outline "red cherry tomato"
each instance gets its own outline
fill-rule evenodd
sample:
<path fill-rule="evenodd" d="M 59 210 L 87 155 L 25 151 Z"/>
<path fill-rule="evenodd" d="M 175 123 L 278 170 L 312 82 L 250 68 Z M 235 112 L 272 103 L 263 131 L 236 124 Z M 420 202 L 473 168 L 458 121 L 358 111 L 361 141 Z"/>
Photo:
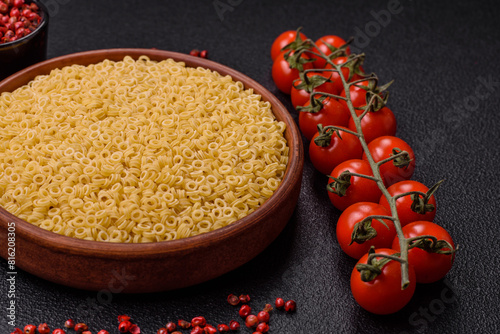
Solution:
<path fill-rule="evenodd" d="M 339 245 L 346 254 L 354 258 L 359 259 L 368 252 L 371 246 L 378 248 L 390 248 L 396 235 L 396 231 L 393 222 L 387 219 L 383 219 L 387 227 L 375 219 L 371 219 L 371 228 L 376 231 L 376 236 L 361 243 L 355 242 L 351 243 L 353 230 L 357 224 L 369 216 L 377 215 L 390 216 L 390 213 L 382 206 L 376 203 L 366 202 L 359 202 L 350 206 L 343 211 L 338 220 L 336 227 L 336 234 Z"/>
<path fill-rule="evenodd" d="M 422 214 L 412 211 L 411 206 L 413 201 L 410 195 L 397 198 L 396 204 L 396 208 L 400 222 L 402 227 L 412 222 L 422 220 L 429 221 L 433 221 L 436 213 L 436 201 L 434 195 L 431 196 L 428 203 L 434 205 L 434 210 Z M 388 191 L 391 196 L 413 191 L 418 191 L 425 193 L 430 189 L 420 182 L 409 180 L 404 180 L 396 183 L 387 188 Z M 379 203 L 384 206 L 387 210 L 391 209 L 385 196 L 381 196 Z"/>
<path fill-rule="evenodd" d="M 331 73 L 331 77 L 330 79 L 334 84 L 335 89 L 334 93 L 338 95 L 345 89 L 343 85 L 342 80 L 338 72 L 334 71 L 326 71 L 323 73 Z M 355 73 L 349 81 L 350 70 L 346 66 L 341 68 L 342 75 L 346 82 L 351 82 L 360 79 L 360 76 Z M 336 65 L 340 65 L 346 63 L 349 57 L 337 57 L 331 61 Z M 329 64 L 326 64 L 325 67 L 326 70 L 333 69 L 333 66 Z"/>
<path fill-rule="evenodd" d="M 314 136 L 310 143 L 309 152 L 310 159 L 316 169 L 324 174 L 330 174 L 336 166 L 345 161 L 351 159 L 358 159 L 362 156 L 363 150 L 358 138 L 354 135 L 341 130 L 340 133 L 341 139 L 336 132 L 331 135 L 331 140 L 328 146 L 324 147 L 317 145 L 314 140 L 319 136 L 319 132 Z"/>
<path fill-rule="evenodd" d="M 318 48 L 312 48 L 312 52 L 319 53 L 318 49 L 322 51 L 327 56 L 331 54 L 332 52 L 327 44 L 328 44 L 336 48 L 338 48 L 346 44 L 345 40 L 337 36 L 333 35 L 328 35 L 320 38 L 315 42 Z M 325 68 L 326 60 L 322 58 L 318 58 L 313 62 L 314 68 Z M 348 56 L 351 50 L 347 46 L 346 53 Z M 311 56 L 312 58 L 316 56 Z"/>
<path fill-rule="evenodd" d="M 434 252 L 430 252 L 418 247 L 414 247 L 408 250 L 408 263 L 413 266 L 415 270 L 417 283 L 430 283 L 435 282 L 443 278 L 451 268 L 453 263 L 453 254 L 441 254 Z M 442 251 L 453 251 L 455 247 L 452 239 L 448 232 L 442 227 L 434 223 L 426 221 L 415 221 L 403 227 L 402 230 L 405 238 L 413 238 L 419 236 L 428 235 L 436 237 L 439 240 L 444 240 L 450 244 L 453 248 L 445 247 L 441 248 Z M 392 248 L 399 251 L 400 247 L 399 242 L 399 238 L 395 237 L 393 241 Z"/>
<path fill-rule="evenodd" d="M 280 91 L 287 94 L 291 94 L 292 85 L 294 81 L 299 78 L 299 70 L 290 68 L 288 61 L 284 57 L 287 52 L 281 52 L 275 60 L 272 67 L 272 77 L 274 82 Z M 303 66 L 304 69 L 308 69 L 312 68 L 312 63 L 304 63 Z M 300 56 L 308 60 L 308 57 L 304 54 Z"/>
<path fill-rule="evenodd" d="M 368 148 L 375 162 L 379 162 L 392 156 L 394 147 L 409 153 L 408 154 L 410 161 L 408 165 L 403 167 L 398 167 L 395 165 L 393 160 L 386 162 L 380 166 L 380 173 L 384 180 L 386 185 L 391 185 L 397 182 L 409 179 L 413 175 L 415 167 L 415 156 L 413 151 L 407 143 L 398 137 L 390 136 L 382 136 L 377 138 L 376 138 L 368 144 Z M 366 153 L 363 153 L 363 160 L 367 160 Z"/>
<path fill-rule="evenodd" d="M 338 194 L 328 191 L 329 199 L 336 208 L 343 211 L 348 207 L 355 203 L 362 202 L 370 202 L 377 203 L 382 194 L 375 181 L 358 176 L 351 176 L 349 185 L 343 196 L 339 196 Z M 353 173 L 363 174 L 369 176 L 373 176 L 372 170 L 368 162 L 360 159 L 351 159 L 341 163 L 334 168 L 330 175 L 331 177 L 338 178 L 345 171 L 349 171 Z M 330 178 L 328 184 L 332 184 L 336 181 Z"/>
<path fill-rule="evenodd" d="M 296 31 L 290 30 L 284 32 L 277 37 L 274 41 L 271 47 L 271 57 L 273 61 L 277 58 L 280 53 L 286 50 L 281 49 L 295 40 L 297 35 Z M 300 38 L 303 40 L 307 39 L 307 38 L 303 33 L 299 33 Z"/>
<path fill-rule="evenodd" d="M 373 140 L 378 137 L 385 136 L 394 136 L 396 132 L 397 128 L 397 124 L 396 119 L 393 112 L 387 107 L 384 107 L 377 111 L 369 111 L 361 120 L 361 126 L 366 142 L 369 143 Z M 348 128 L 354 131 L 356 131 L 355 123 L 353 118 L 350 118 Z M 355 110 L 359 117 L 364 111 L 361 110 Z"/>
<path fill-rule="evenodd" d="M 372 280 L 368 282 L 364 282 L 361 278 L 360 272 L 355 267 L 352 272 L 350 283 L 353 296 L 358 304 L 366 310 L 372 313 L 379 314 L 389 314 L 397 312 L 405 306 L 411 299 L 414 293 L 416 285 L 415 272 L 411 265 L 408 269 L 410 283 L 405 289 L 401 290 L 401 266 L 399 261 L 391 260 L 381 268 L 382 273 L 378 275 Z M 374 250 L 376 253 L 388 255 L 392 255 L 398 251 L 390 249 L 383 248 Z M 366 254 L 357 262 L 366 264 L 368 259 L 368 254 Z M 377 259 L 382 259 L 378 256 Z"/>
<path fill-rule="evenodd" d="M 363 81 L 355 85 L 351 85 L 349 89 L 350 95 L 351 100 L 354 107 L 355 108 L 364 107 L 367 103 L 366 99 L 367 91 L 363 88 L 359 86 L 363 86 L 368 87 L 369 83 L 369 81 Z M 345 97 L 346 97 L 346 93 L 343 89 L 340 94 L 340 96 Z M 341 102 L 347 106 L 346 102 L 342 99 Z"/>
<path fill-rule="evenodd" d="M 310 94 L 307 90 L 299 88 L 303 81 L 300 79 L 296 79 L 293 83 L 291 91 L 291 102 L 295 109 L 298 106 L 304 106 L 310 99 Z M 322 92 L 326 93 L 333 94 L 334 90 L 334 85 L 331 81 L 327 81 L 322 84 L 314 88 L 313 87 L 313 92 Z M 306 76 L 314 81 L 314 77 L 319 76 L 327 79 L 330 75 L 330 73 L 316 72 L 307 72 Z M 315 95 L 316 99 L 320 97 L 320 95 Z"/>
<path fill-rule="evenodd" d="M 316 125 L 321 124 L 324 126 L 333 125 L 342 126 L 346 126 L 350 116 L 349 112 L 338 100 L 328 97 L 322 102 L 323 106 L 319 112 L 299 112 L 299 127 L 303 135 L 310 141 L 318 131 Z M 310 101 L 308 100 L 304 106 L 310 106 Z"/>

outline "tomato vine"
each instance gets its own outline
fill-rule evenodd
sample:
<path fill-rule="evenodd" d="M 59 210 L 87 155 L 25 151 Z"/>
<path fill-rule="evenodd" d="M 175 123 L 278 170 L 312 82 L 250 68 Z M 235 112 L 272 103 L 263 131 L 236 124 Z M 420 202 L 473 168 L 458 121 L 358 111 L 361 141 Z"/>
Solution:
<path fill-rule="evenodd" d="M 311 145 L 326 148 L 331 145 L 332 136 L 338 136 L 341 141 L 343 136 L 350 135 L 356 136 L 363 150 L 363 160 L 367 161 L 371 169 L 371 175 L 353 172 L 347 170 L 336 177 L 329 176 L 332 180 L 327 187 L 329 191 L 343 197 L 351 184 L 351 179 L 355 177 L 368 179 L 374 181 L 388 205 L 390 216 L 382 215 L 368 215 L 355 227 L 367 235 L 356 240 L 354 231 L 351 242 L 361 243 L 376 236 L 377 232 L 372 230 L 366 234 L 365 227 L 371 228 L 369 222 L 376 220 L 389 228 L 382 219 L 390 220 L 394 225 L 399 243 L 398 252 L 390 254 L 385 251 L 376 254 L 373 249 L 367 255 L 368 263 L 358 263 L 357 270 L 361 273 L 361 281 L 371 281 L 382 272 L 380 268 L 390 261 L 400 262 L 401 280 L 401 291 L 413 284 L 414 289 L 414 282 L 410 282 L 410 273 L 408 253 L 411 248 L 417 247 L 431 253 L 451 255 L 450 261 L 452 261 L 456 249 L 449 241 L 439 240 L 430 235 L 406 238 L 402 228 L 407 222 L 403 224 L 399 216 L 397 204 L 398 198 L 411 197 L 411 210 L 422 215 L 436 210 L 431 198 L 443 181 L 438 182 L 426 191 L 414 190 L 392 193 L 381 172 L 381 166 L 392 161 L 395 168 L 406 168 L 412 163 L 410 177 L 414 169 L 413 152 L 409 146 L 397 137 L 400 147 L 393 148 L 390 157 L 374 159 L 363 131 L 362 121 L 369 113 L 378 112 L 386 107 L 389 96 L 388 88 L 394 81 L 379 86 L 379 79 L 375 73 L 365 74 L 361 68 L 366 55 L 350 53 L 349 42 L 334 46 L 322 40 L 320 47 L 301 33 L 300 28 L 296 31 L 294 40 L 282 48 L 282 56 L 288 62 L 290 69 L 298 70 L 296 80 L 303 83 L 294 87 L 294 89 L 304 89 L 303 97 L 308 95 L 309 99 L 305 106 L 293 105 L 300 113 L 317 113 L 321 111 L 326 99 L 334 99 L 344 104 L 348 110 L 351 118 L 350 123 L 355 125 L 347 129 L 342 125 L 317 124 L 318 131 L 314 137 L 305 136 L 312 140 Z M 328 92 L 316 88 L 332 81 L 335 75 L 336 84 L 340 84 L 342 91 Z M 332 166 L 319 166 L 313 160 L 314 156 L 310 150 L 311 159 L 316 168 L 325 174 Z M 303 66 L 310 63 L 322 63 L 322 68 Z M 395 132 L 395 125 L 391 125 L 390 131 Z M 289 92 L 280 88 L 285 94 Z M 376 267 L 369 263 L 377 263 Z M 332 151 L 326 152 L 331 155 Z"/>

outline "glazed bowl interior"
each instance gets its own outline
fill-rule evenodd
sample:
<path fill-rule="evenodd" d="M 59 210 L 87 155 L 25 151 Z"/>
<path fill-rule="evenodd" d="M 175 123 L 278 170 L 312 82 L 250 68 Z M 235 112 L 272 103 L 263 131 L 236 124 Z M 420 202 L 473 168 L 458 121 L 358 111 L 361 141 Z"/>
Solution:
<path fill-rule="evenodd" d="M 241 81 L 246 88 L 251 88 L 265 100 L 270 102 L 276 119 L 286 124 L 285 137 L 289 147 L 289 158 L 285 175 L 279 187 L 269 199 L 251 214 L 229 225 L 210 232 L 178 240 L 138 244 L 112 243 L 71 238 L 41 229 L 16 217 L 0 207 L 0 242 L 7 245 L 9 233 L 15 233 L 15 247 L 19 250 L 16 256 L 16 266 L 35 275 L 53 282 L 77 288 L 97 291 L 107 289 L 117 281 L 117 275 L 124 275 L 130 279 L 121 283 L 116 292 L 150 292 L 176 289 L 200 283 L 219 276 L 244 264 L 261 252 L 275 239 L 287 224 L 295 208 L 300 192 L 304 154 L 300 134 L 292 117 L 278 99 L 257 82 L 230 68 L 209 60 L 174 52 L 146 49 L 111 49 L 84 52 L 55 58 L 32 66 L 11 76 L 0 83 L 0 92 L 10 92 L 30 81 L 38 75 L 48 74 L 53 69 L 75 64 L 86 65 L 97 63 L 105 59 L 118 61 L 127 56 L 137 59 L 141 54 L 158 61 L 169 58 L 184 62 L 186 66 L 207 68 L 232 77 L 236 81 Z M 1 256 L 8 260 L 7 248 L 3 247 L 0 252 Z"/>

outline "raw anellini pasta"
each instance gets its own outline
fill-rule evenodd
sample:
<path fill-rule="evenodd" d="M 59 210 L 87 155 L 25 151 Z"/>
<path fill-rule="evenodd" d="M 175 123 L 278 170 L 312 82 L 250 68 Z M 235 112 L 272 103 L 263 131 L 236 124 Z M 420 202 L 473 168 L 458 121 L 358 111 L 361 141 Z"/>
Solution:
<path fill-rule="evenodd" d="M 283 178 L 288 160 L 289 149 L 284 136 L 285 124 L 275 119 L 269 103 L 261 100 L 261 96 L 231 78 L 205 68 L 192 68 L 171 59 L 157 62 L 143 56 L 137 60 L 127 57 L 118 62 L 107 60 L 88 66 L 75 65 L 53 70 L 50 74 L 37 77 L 28 84 L 17 89 L 0 95 L 0 206 L 23 220 L 55 233 L 82 239 L 112 242 L 152 242 L 185 238 L 223 227 L 253 212 L 273 194 Z"/>

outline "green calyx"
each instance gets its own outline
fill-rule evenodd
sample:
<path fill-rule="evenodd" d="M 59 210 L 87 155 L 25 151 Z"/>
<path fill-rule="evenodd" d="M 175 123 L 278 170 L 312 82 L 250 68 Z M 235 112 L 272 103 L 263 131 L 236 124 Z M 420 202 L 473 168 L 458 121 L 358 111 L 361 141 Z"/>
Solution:
<path fill-rule="evenodd" d="M 395 166 L 399 168 L 404 168 L 408 167 L 412 160 L 409 155 L 408 152 L 402 150 L 398 148 L 393 148 L 391 156 L 396 156 L 393 160 L 394 167 Z"/>
<path fill-rule="evenodd" d="M 428 203 L 431 197 L 438 188 L 444 181 L 445 180 L 440 180 L 428 190 L 426 194 L 423 196 L 419 194 L 413 194 L 412 193 L 411 198 L 413 201 L 411 205 L 411 209 L 415 212 L 420 214 L 424 214 L 428 212 L 432 212 L 435 208 L 436 207 L 432 204 Z"/>
<path fill-rule="evenodd" d="M 349 75 L 347 79 L 349 81 L 351 81 L 354 76 L 357 75 L 361 77 L 365 77 L 367 75 L 363 72 L 362 68 L 362 64 L 364 63 L 365 58 L 365 54 L 358 54 L 360 55 L 351 54 L 350 56 L 349 54 L 347 61 L 343 64 L 340 66 L 349 70 Z"/>
<path fill-rule="evenodd" d="M 450 243 L 445 240 L 437 240 L 436 238 L 429 236 L 420 236 L 410 240 L 409 244 L 409 248 L 413 248 L 416 247 L 431 253 L 450 255 L 454 254 L 456 251 Z"/>
<path fill-rule="evenodd" d="M 314 61 L 313 59 L 309 59 L 301 56 L 302 54 L 303 53 L 298 51 L 294 52 L 291 50 L 287 52 L 286 52 L 284 56 L 284 58 L 288 63 L 290 68 L 295 69 L 296 69 L 301 72 L 304 71 L 303 65 L 306 63 Z"/>
<path fill-rule="evenodd" d="M 314 73 L 314 71 L 311 71 L 307 70 L 304 72 L 300 72 L 299 77 L 301 83 L 296 85 L 295 84 L 295 88 L 301 90 L 301 89 L 307 91 L 308 93 L 312 93 L 314 89 L 318 87 L 331 80 L 327 77 L 317 74 L 311 75 L 313 76 L 308 75 L 308 73 Z"/>
<path fill-rule="evenodd" d="M 362 263 L 356 264 L 356 269 L 360 272 L 361 280 L 365 282 L 369 282 L 373 280 L 382 273 L 382 268 L 388 263 L 393 260 L 397 260 L 400 255 L 398 252 L 392 255 L 388 255 L 376 254 L 373 245 L 368 252 L 369 253 L 367 264 Z M 381 257 L 378 260 L 377 257 Z"/>
<path fill-rule="evenodd" d="M 371 222 L 372 220 L 369 218 L 356 223 L 353 229 L 351 236 L 351 242 L 348 244 L 350 245 L 354 242 L 361 244 L 367 241 L 376 237 L 377 233 L 376 229 L 372 227 Z"/>
<path fill-rule="evenodd" d="M 323 127 L 321 123 L 317 125 L 319 135 L 314 139 L 315 144 L 318 146 L 323 147 L 327 147 L 329 146 L 331 142 L 331 138 L 334 133 L 341 139 L 342 139 L 339 130 L 332 127 L 326 126 L 328 127 Z"/>
<path fill-rule="evenodd" d="M 389 96 L 389 91 L 387 90 L 394 81 L 390 81 L 390 82 L 382 86 L 378 86 L 378 78 L 373 74 L 365 78 L 354 81 L 354 86 L 358 87 L 367 91 L 366 98 L 366 106 L 360 108 L 366 111 L 364 112 L 375 112 L 383 108 L 387 103 Z M 368 80 L 368 86 L 363 85 L 359 84 L 360 82 Z"/>
<path fill-rule="evenodd" d="M 354 242 L 361 244 L 377 236 L 377 232 L 375 228 L 372 227 L 372 220 L 376 220 L 386 227 L 388 229 L 390 229 L 386 222 L 382 219 L 392 219 L 392 217 L 377 215 L 370 215 L 354 225 L 353 231 L 351 235 L 351 240 L 350 245 Z"/>
<path fill-rule="evenodd" d="M 340 197 L 342 197 L 346 195 L 347 190 L 351 184 L 351 179 L 352 175 L 350 174 L 349 170 L 346 170 L 341 173 L 338 178 L 333 177 L 331 176 L 327 176 L 331 179 L 335 181 L 334 182 L 328 183 L 327 188 L 328 191 L 338 195 Z"/>
<path fill-rule="evenodd" d="M 324 105 L 324 102 L 327 97 L 328 96 L 321 95 L 318 97 L 311 95 L 309 105 L 305 106 L 297 106 L 297 110 L 301 112 L 308 112 L 315 113 L 320 112 Z M 327 146 L 330 144 L 326 145 Z"/>
<path fill-rule="evenodd" d="M 301 72 L 304 72 L 303 64 L 314 61 L 314 59 L 310 59 L 305 57 L 302 57 L 302 53 L 306 52 L 312 48 L 312 43 L 308 40 L 303 40 L 300 36 L 300 30 L 302 29 L 301 27 L 297 29 L 296 35 L 296 39 L 281 49 L 284 50 L 290 50 L 285 53 L 284 58 L 288 63 L 290 68 L 295 69 Z"/>

